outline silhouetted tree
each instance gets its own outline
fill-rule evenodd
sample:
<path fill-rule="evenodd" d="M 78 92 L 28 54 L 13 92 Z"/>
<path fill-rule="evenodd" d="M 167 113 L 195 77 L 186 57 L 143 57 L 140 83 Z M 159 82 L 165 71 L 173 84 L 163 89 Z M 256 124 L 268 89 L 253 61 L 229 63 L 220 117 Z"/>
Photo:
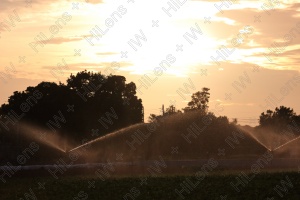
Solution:
<path fill-rule="evenodd" d="M 165 115 L 170 115 L 178 113 L 181 113 L 181 111 L 176 109 L 175 105 L 170 105 L 166 110 Z"/>
<path fill-rule="evenodd" d="M 143 109 L 142 100 L 136 96 L 136 85 L 132 82 L 126 84 L 126 79 L 122 76 L 117 76 L 113 75 L 105 76 L 100 73 L 89 72 L 85 70 L 69 77 L 66 85 L 61 83 L 57 84 L 48 82 L 43 82 L 34 87 L 28 87 L 25 91 L 19 92 L 15 92 L 9 98 L 7 104 L 3 104 L 0 109 L 0 114 L 2 117 L 13 112 L 25 115 L 20 121 L 29 124 L 33 124 L 66 137 L 76 140 L 78 142 L 82 140 L 91 138 L 92 129 L 99 131 L 93 136 L 100 136 L 117 129 L 133 124 L 143 122 Z"/>
<path fill-rule="evenodd" d="M 195 93 L 191 96 L 192 100 L 188 103 L 188 106 L 183 109 L 186 112 L 194 110 L 200 110 L 207 114 L 209 105 L 208 107 L 208 105 L 210 96 L 209 90 L 211 89 L 205 87 L 201 89 L 203 90 Z"/>
<path fill-rule="evenodd" d="M 261 113 L 259 120 L 260 127 L 272 127 L 270 128 L 275 129 L 278 131 L 282 131 L 282 130 L 287 128 L 288 125 L 295 124 L 295 123 L 300 125 L 300 116 L 297 116 L 293 109 L 283 106 L 278 107 L 280 108 L 276 107 L 275 110 L 276 111 L 268 110 L 265 112 Z"/>
<path fill-rule="evenodd" d="M 157 121 L 158 115 L 152 114 L 150 114 L 149 118 L 148 116 L 148 121 L 151 122 L 155 121 L 156 119 Z"/>
<path fill-rule="evenodd" d="M 171 105 L 165 110 L 167 111 L 163 112 L 163 115 L 159 115 L 151 114 L 150 115 L 148 119 L 149 122 L 153 122 L 153 121 L 161 119 L 163 117 L 170 116 L 170 115 L 182 113 L 181 111 L 176 109 L 175 105 Z"/>
<path fill-rule="evenodd" d="M 216 121 L 219 123 L 228 125 L 229 124 L 229 120 L 227 116 L 220 116 L 216 118 Z"/>

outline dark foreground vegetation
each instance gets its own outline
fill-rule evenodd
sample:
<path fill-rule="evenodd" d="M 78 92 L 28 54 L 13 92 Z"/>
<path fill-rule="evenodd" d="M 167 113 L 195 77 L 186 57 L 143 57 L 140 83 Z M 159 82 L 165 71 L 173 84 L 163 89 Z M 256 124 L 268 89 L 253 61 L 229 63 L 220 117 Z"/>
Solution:
<path fill-rule="evenodd" d="M 194 176 L 134 177 L 113 178 L 103 181 L 94 177 L 88 176 L 72 176 L 62 177 L 57 180 L 52 177 L 24 178 L 20 177 L 9 180 L 6 184 L 0 183 L 0 189 L 1 199 L 10 200 L 20 199 L 67 200 L 94 200 L 98 199 L 105 200 L 105 199 L 112 200 L 122 199 L 135 200 L 153 199 L 157 200 L 164 199 L 208 199 L 241 199 L 246 200 L 275 199 L 285 199 L 298 200 L 300 197 L 300 174 L 295 172 L 289 172 L 281 173 L 264 173 L 258 174 L 250 181 L 246 182 L 246 178 L 241 176 L 241 173 L 223 174 L 215 173 L 202 178 Z M 232 185 L 238 183 L 238 176 L 242 180 L 243 184 L 238 185 L 236 188 Z M 251 178 L 251 173 L 247 175 Z"/>
<path fill-rule="evenodd" d="M 142 100 L 136 96 L 136 86 L 134 82 L 126 83 L 126 78 L 122 76 L 112 75 L 106 76 L 100 73 L 96 73 L 87 71 L 82 71 L 73 76 L 72 73 L 65 83 L 42 82 L 36 86 L 27 87 L 25 91 L 16 91 L 8 98 L 7 103 L 0 106 L 0 163 L 12 162 L 16 162 L 17 157 L 26 149 L 30 156 L 30 162 L 35 163 L 40 163 L 46 156 L 48 160 L 57 157 L 56 152 L 52 153 L 53 156 L 44 154 L 55 147 L 62 151 L 66 151 L 71 148 L 103 135 L 107 134 L 118 129 L 129 126 L 133 124 L 144 122 L 144 114 Z M 38 153 L 28 146 L 37 146 L 38 143 Z M 36 156 L 32 156 L 33 152 Z"/>
<path fill-rule="evenodd" d="M 220 159 L 235 159 L 259 157 L 267 151 L 274 152 L 281 157 L 290 158 L 299 158 L 300 126 L 300 117 L 290 108 L 282 106 L 262 113 L 257 127 L 239 126 L 237 120 L 230 121 L 227 116 L 220 116 L 225 107 L 220 103 L 209 109 L 210 89 L 205 87 L 191 95 L 191 100 L 183 110 L 177 110 L 175 105 L 170 105 L 165 111 L 163 106 L 161 115 L 151 114 L 149 118 L 150 123 L 144 123 L 144 115 L 142 101 L 136 94 L 138 90 L 134 82 L 126 83 L 125 77 L 113 75 L 105 76 L 100 73 L 82 71 L 75 75 L 71 75 L 66 84 L 58 83 L 43 82 L 34 87 L 28 87 L 25 91 L 15 92 L 9 97 L 8 102 L 0 107 L 0 165 L 31 165 L 54 164 L 60 159 L 70 160 L 72 150 L 78 149 L 72 152 L 77 156 L 73 164 L 86 163 L 129 161 L 139 161 L 160 160 L 164 161 L 173 160 L 190 160 L 209 159 L 213 157 Z"/>
<path fill-rule="evenodd" d="M 36 131 L 37 136 L 40 131 L 53 133 L 64 139 L 72 140 L 75 144 L 81 143 L 83 139 L 92 139 L 91 135 L 92 129 L 98 129 L 98 136 L 104 135 L 117 129 L 145 121 L 144 118 L 142 100 L 136 96 L 136 86 L 134 82 L 126 83 L 126 78 L 122 76 L 112 75 L 107 76 L 97 73 L 83 71 L 71 76 L 67 80 L 67 84 L 50 82 L 42 82 L 34 87 L 28 87 L 23 91 L 16 91 L 9 97 L 7 103 L 0 106 L 0 131 L 3 133 L 8 133 L 16 135 L 20 133 L 22 137 L 26 137 L 26 131 L 23 126 L 30 126 L 40 130 Z M 112 124 L 110 118 L 114 120 Z"/>

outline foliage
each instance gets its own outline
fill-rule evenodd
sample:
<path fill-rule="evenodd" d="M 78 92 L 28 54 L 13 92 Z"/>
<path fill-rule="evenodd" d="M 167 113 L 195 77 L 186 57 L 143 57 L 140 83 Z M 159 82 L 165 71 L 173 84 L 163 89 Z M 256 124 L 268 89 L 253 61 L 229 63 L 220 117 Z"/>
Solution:
<path fill-rule="evenodd" d="M 151 114 L 150 115 L 148 119 L 149 122 L 153 122 L 153 121 L 157 120 L 159 115 Z"/>
<path fill-rule="evenodd" d="M 207 113 L 208 109 L 209 106 L 208 106 L 210 95 L 209 91 L 210 89 L 205 87 L 201 89 L 203 90 L 201 91 L 199 91 L 191 95 L 192 100 L 188 103 L 188 106 L 183 109 L 186 112 L 193 110 L 200 110 L 204 112 L 205 113 Z"/>
<path fill-rule="evenodd" d="M 134 177 L 110 178 L 103 181 L 97 177 L 88 175 L 82 176 L 66 176 L 57 180 L 52 177 L 47 176 L 31 178 L 12 178 L 5 184 L 0 182 L 1 199 L 9 200 L 24 199 L 24 194 L 30 194 L 37 199 L 57 200 L 78 199 L 84 200 L 91 199 L 102 199 L 104 200 L 123 199 L 126 194 L 132 194 L 127 199 L 143 199 L 147 200 L 160 199 L 183 199 L 174 190 L 182 191 L 185 199 L 193 200 L 200 199 L 221 199 L 220 197 L 231 199 L 289 199 L 294 200 L 299 199 L 300 177 L 296 172 L 287 172 L 248 174 L 249 177 L 256 176 L 253 180 L 240 187 L 240 192 L 237 192 L 230 183 L 237 183 L 236 177 L 241 174 L 237 172 L 214 172 L 214 174 L 210 174 L 199 177 L 199 174 L 193 176 L 191 175 L 148 177 Z M 293 185 L 291 189 L 288 185 L 282 185 L 286 190 L 278 191 L 274 190 L 275 186 L 281 186 L 281 182 L 286 183 L 287 176 Z M 194 187 L 183 187 L 183 183 L 188 181 L 196 186 Z M 39 188 L 38 183 L 45 183 L 45 189 Z M 89 183 L 93 183 L 92 187 L 88 187 Z"/>
<path fill-rule="evenodd" d="M 280 108 L 276 107 L 274 111 L 270 110 L 267 110 L 265 114 L 265 112 L 261 113 L 259 120 L 260 127 L 269 127 L 279 132 L 285 129 L 289 126 L 294 125 L 299 126 L 296 124 L 299 124 L 300 126 L 300 116 L 296 115 L 296 114 L 293 109 L 283 106 L 278 107 Z"/>
<path fill-rule="evenodd" d="M 150 114 L 150 115 L 148 119 L 149 122 L 153 122 L 153 121 L 161 119 L 163 117 L 169 116 L 171 115 L 183 113 L 181 111 L 176 109 L 175 105 L 171 105 L 166 109 L 165 113 L 164 110 L 162 115 Z"/>
<path fill-rule="evenodd" d="M 201 91 L 199 91 L 191 95 L 191 101 L 187 103 L 189 104 L 182 110 L 185 112 L 195 111 L 195 110 L 199 111 L 203 114 L 207 114 L 209 106 L 208 106 L 210 95 L 209 91 L 210 89 L 205 87 L 201 89 L 203 90 Z M 176 108 L 174 105 L 170 105 L 166 110 L 166 112 L 161 115 L 150 114 L 149 119 L 150 122 L 159 119 L 164 116 L 168 116 L 170 115 L 182 113 L 180 110 L 176 110 Z"/>
<path fill-rule="evenodd" d="M 21 122 L 34 125 L 57 133 L 65 137 L 72 138 L 81 143 L 81 139 L 87 139 L 91 138 L 92 129 L 98 130 L 96 136 L 100 136 L 117 129 L 128 126 L 132 124 L 143 122 L 143 109 L 142 100 L 136 96 L 136 86 L 133 82 L 127 83 L 125 77 L 113 75 L 105 76 L 100 73 L 89 72 L 85 70 L 69 77 L 66 84 L 59 83 L 43 82 L 34 87 L 29 87 L 25 90 L 20 92 L 15 92 L 9 98 L 7 104 L 3 104 L 0 109 L 0 117 L 3 119 L 12 112 L 25 115 L 20 121 Z"/>
<path fill-rule="evenodd" d="M 181 111 L 176 109 L 175 105 L 170 105 L 166 110 L 165 115 L 171 115 L 181 113 Z"/>
<path fill-rule="evenodd" d="M 233 118 L 233 121 L 231 123 L 235 125 L 239 124 L 238 123 L 238 122 L 237 118 Z"/>

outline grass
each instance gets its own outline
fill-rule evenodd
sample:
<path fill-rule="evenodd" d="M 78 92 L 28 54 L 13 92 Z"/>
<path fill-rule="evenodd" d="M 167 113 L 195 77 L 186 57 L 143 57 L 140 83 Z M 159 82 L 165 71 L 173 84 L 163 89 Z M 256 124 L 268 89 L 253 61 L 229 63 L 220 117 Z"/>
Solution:
<path fill-rule="evenodd" d="M 111 200 L 120 199 L 126 199 L 130 200 L 135 199 L 156 199 L 183 199 L 175 190 L 181 190 L 183 185 L 189 181 L 195 184 L 199 182 L 198 186 L 190 186 L 187 192 L 183 192 L 184 199 L 222 199 L 220 195 L 228 197 L 225 199 L 265 199 L 269 198 L 278 199 L 300 199 L 300 174 L 295 172 L 278 172 L 276 173 L 263 173 L 256 175 L 254 179 L 244 185 L 239 187 L 240 192 L 238 192 L 232 187 L 230 183 L 237 183 L 236 177 L 240 174 L 215 174 L 207 176 L 201 181 L 194 176 L 173 176 L 151 177 L 144 177 L 145 183 L 142 184 L 141 178 L 137 177 L 133 177 L 113 178 L 103 181 L 99 178 L 88 175 L 82 176 L 67 176 L 61 177 L 57 180 L 52 177 L 46 176 L 27 178 L 29 177 L 14 177 L 8 180 L 5 184 L 1 182 L 0 187 L 1 200 L 19 199 L 18 200 L 24 199 L 63 200 L 67 199 L 76 200 L 86 200 L 107 199 Z M 45 190 L 38 184 L 44 184 Z M 273 190 L 277 186 L 277 191 Z"/>

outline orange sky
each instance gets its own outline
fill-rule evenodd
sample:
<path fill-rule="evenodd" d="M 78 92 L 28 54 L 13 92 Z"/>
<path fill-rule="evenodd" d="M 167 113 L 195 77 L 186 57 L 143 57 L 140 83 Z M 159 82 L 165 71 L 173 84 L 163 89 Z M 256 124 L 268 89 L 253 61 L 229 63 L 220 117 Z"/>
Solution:
<path fill-rule="evenodd" d="M 295 1 L 235 1 L 224 1 L 160 0 L 141 0 L 129 1 L 125 0 L 107 1 L 96 0 L 92 1 L 38 0 L 18 1 L 0 0 L 0 103 L 4 103 L 13 92 L 46 81 L 64 82 L 69 75 L 85 69 L 102 72 L 123 75 L 130 81 L 134 81 L 139 88 L 138 95 L 143 100 L 146 120 L 150 113 L 159 114 L 161 105 L 175 104 L 177 108 L 185 107 L 192 93 L 206 86 L 211 89 L 210 107 L 212 111 L 218 105 L 222 105 L 218 115 L 226 115 L 230 118 L 238 118 L 241 123 L 255 125 L 261 112 L 282 105 L 292 107 L 300 115 L 300 69 L 299 65 L 300 29 L 300 4 Z M 146 84 L 147 88 L 141 84 Z"/>

